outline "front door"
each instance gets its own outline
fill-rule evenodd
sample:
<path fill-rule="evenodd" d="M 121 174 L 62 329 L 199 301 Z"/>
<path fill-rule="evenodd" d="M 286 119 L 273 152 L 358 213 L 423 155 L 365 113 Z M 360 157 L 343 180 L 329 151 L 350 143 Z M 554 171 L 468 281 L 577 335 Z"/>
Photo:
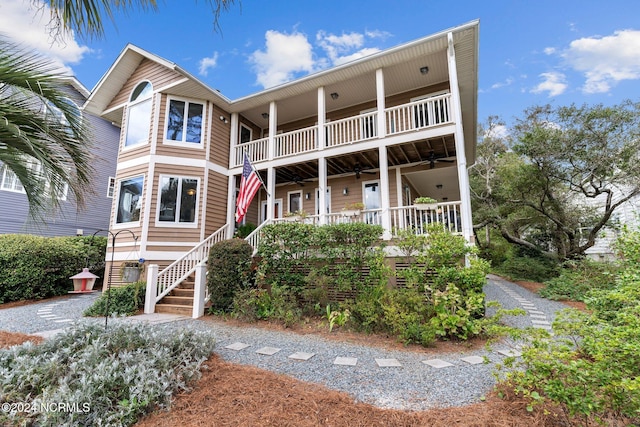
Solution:
<path fill-rule="evenodd" d="M 274 205 L 274 214 L 272 218 L 277 219 L 282 217 L 282 199 L 276 199 Z M 266 200 L 261 202 L 261 222 L 265 222 L 267 215 L 267 202 Z"/>
<path fill-rule="evenodd" d="M 363 202 L 367 211 L 372 210 L 376 210 L 373 212 L 365 212 L 365 222 L 369 224 L 379 224 L 380 215 L 377 210 L 381 208 L 380 184 L 378 179 L 374 181 L 367 181 L 363 182 Z"/>

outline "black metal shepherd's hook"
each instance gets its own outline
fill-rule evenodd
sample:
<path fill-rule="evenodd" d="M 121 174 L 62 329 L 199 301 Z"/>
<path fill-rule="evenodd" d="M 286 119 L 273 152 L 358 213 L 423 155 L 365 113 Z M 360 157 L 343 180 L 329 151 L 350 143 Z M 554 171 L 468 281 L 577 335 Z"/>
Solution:
<path fill-rule="evenodd" d="M 111 260 L 109 268 L 109 274 L 107 284 L 107 299 L 105 311 L 105 331 L 107 330 L 109 311 L 110 293 L 113 268 L 115 249 L 115 245 L 116 239 L 119 234 L 123 232 L 127 232 L 131 234 L 134 239 L 134 246 L 137 242 L 138 236 L 136 236 L 134 232 L 128 229 L 123 229 L 116 232 L 115 234 L 109 230 L 101 229 L 92 234 L 91 241 L 95 235 L 101 232 L 107 232 L 111 236 L 112 240 L 112 249 Z"/>

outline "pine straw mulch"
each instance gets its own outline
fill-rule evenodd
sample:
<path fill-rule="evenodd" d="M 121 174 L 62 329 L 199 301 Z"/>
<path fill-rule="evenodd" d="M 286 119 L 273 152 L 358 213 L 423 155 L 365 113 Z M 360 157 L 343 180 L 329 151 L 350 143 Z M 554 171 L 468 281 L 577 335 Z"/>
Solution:
<path fill-rule="evenodd" d="M 37 344 L 43 341 L 42 337 L 12 332 L 0 331 L 0 349 L 8 348 L 12 346 L 21 344 L 27 341 L 30 341 Z"/>
<path fill-rule="evenodd" d="M 287 376 L 249 366 L 237 365 L 224 361 L 215 355 L 207 361 L 207 368 L 192 392 L 180 394 L 174 399 L 170 412 L 158 411 L 138 422 L 135 427 L 191 426 L 291 426 L 300 427 L 323 426 L 347 427 L 370 426 L 430 426 L 437 427 L 464 426 L 557 426 L 557 419 L 551 415 L 544 415 L 541 411 L 527 412 L 525 402 L 520 400 L 508 401 L 493 395 L 485 402 L 463 407 L 435 409 L 421 412 L 381 409 L 368 404 L 355 402 L 348 394 L 328 389 L 322 386 L 300 381 Z"/>

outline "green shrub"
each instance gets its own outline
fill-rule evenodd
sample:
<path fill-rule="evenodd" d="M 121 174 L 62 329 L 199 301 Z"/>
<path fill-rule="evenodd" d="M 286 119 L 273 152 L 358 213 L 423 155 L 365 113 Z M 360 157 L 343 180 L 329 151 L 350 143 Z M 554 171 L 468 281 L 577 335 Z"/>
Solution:
<path fill-rule="evenodd" d="M 75 426 L 132 426 L 142 416 L 160 408 L 168 408 L 173 394 L 186 391 L 199 377 L 201 364 L 212 354 L 215 344 L 213 337 L 207 334 L 184 330 L 167 333 L 167 329 L 140 325 L 111 325 L 107 331 L 100 325 L 81 325 L 60 334 L 36 346 L 31 343 L 0 351 L 0 401 L 25 403 L 37 408 L 37 402 L 62 402 L 76 405 L 77 411 L 0 412 L 0 425 Z"/>
<path fill-rule="evenodd" d="M 98 317 L 106 315 L 107 305 L 107 299 L 109 304 L 108 311 L 109 316 L 115 315 L 119 316 L 121 315 L 128 316 L 136 314 L 140 309 L 144 307 L 145 299 L 146 282 L 136 282 L 125 286 L 115 287 L 103 291 L 102 295 L 88 308 L 83 312 L 84 316 Z"/>
<path fill-rule="evenodd" d="M 613 290 L 600 289 L 591 291 L 585 299 L 590 313 L 566 310 L 558 315 L 553 326 L 554 337 L 528 337 L 529 344 L 524 347 L 522 353 L 522 368 L 510 373 L 504 386 L 510 387 L 530 400 L 532 405 L 548 401 L 560 405 L 573 417 L 578 419 L 581 425 L 594 425 L 605 421 L 609 415 L 628 417 L 627 425 L 638 425 L 640 421 L 640 337 L 640 274 L 637 263 L 640 244 L 634 235 L 625 233 L 618 242 L 621 255 L 631 256 L 622 260 L 624 268 L 618 276 Z"/>
<path fill-rule="evenodd" d="M 85 267 L 89 267 L 91 271 L 100 277 L 104 277 L 104 263 L 107 239 L 103 237 L 58 237 L 52 238 L 27 235 L 0 235 L 0 303 L 32 299 L 41 299 L 58 295 L 63 295 L 74 288 L 70 277 L 80 272 Z"/>
<path fill-rule="evenodd" d="M 612 263 L 591 261 L 586 259 L 579 261 L 571 261 L 563 264 L 561 272 L 559 276 L 545 282 L 545 287 L 539 291 L 540 295 L 546 298 L 554 300 L 563 300 L 584 301 L 588 293 L 593 290 L 609 290 L 614 287 L 616 277 L 619 267 Z"/>
<path fill-rule="evenodd" d="M 226 312 L 231 310 L 235 294 L 241 289 L 249 288 L 252 284 L 251 269 L 253 248 L 248 242 L 242 239 L 232 239 L 216 243 L 211 248 L 208 260 L 208 272 L 207 285 L 210 293 L 211 309 L 214 311 L 221 311 Z"/>
<path fill-rule="evenodd" d="M 495 267 L 496 273 L 507 277 L 513 280 L 518 280 L 538 282 L 542 283 L 551 279 L 559 275 L 560 267 L 559 262 L 543 257 L 513 256 L 508 258 L 501 264 Z"/>

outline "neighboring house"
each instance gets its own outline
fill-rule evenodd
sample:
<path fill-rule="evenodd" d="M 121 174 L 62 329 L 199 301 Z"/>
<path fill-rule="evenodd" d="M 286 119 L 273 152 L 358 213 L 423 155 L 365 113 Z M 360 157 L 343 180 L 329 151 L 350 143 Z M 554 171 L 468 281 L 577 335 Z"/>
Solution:
<path fill-rule="evenodd" d="M 89 235 L 101 229 L 109 229 L 110 217 L 114 186 L 120 129 L 104 119 L 83 112 L 90 123 L 94 147 L 92 148 L 93 160 L 93 176 L 86 200 L 86 208 L 79 210 L 71 192 L 64 190 L 60 196 L 60 207 L 54 212 L 44 213 L 44 222 L 34 221 L 29 217 L 29 204 L 23 187 L 13 172 L 0 163 L 0 230 L 0 234 L 16 233 L 21 234 L 33 234 L 45 236 L 72 236 L 80 234 Z M 89 95 L 89 91 L 76 79 L 71 76 L 68 87 L 69 99 L 81 108 Z"/>
<path fill-rule="evenodd" d="M 475 21 L 232 101 L 173 63 L 133 45 L 127 45 L 93 90 L 84 109 L 122 127 L 116 179 L 116 192 L 111 215 L 111 231 L 119 233 L 114 252 L 115 266 L 144 257 L 149 264 L 146 312 L 150 310 L 195 270 L 197 284 L 203 284 L 202 264 L 212 243 L 234 236 L 234 209 L 245 152 L 267 186 L 254 199 L 245 220 L 260 227 L 248 239 L 255 247 L 261 226 L 283 219 L 284 214 L 302 209 L 309 214 L 306 220 L 320 225 L 355 220 L 383 226 L 387 240 L 404 227 L 421 233 L 424 225 L 437 220 L 473 244 L 472 223 L 467 169 L 475 160 L 476 145 L 479 23 Z M 416 196 L 430 196 L 440 202 L 436 210 L 421 210 L 412 205 Z M 364 210 L 358 216 L 344 216 L 342 209 L 352 202 L 363 202 Z M 202 314 L 203 290 L 197 286 L 193 316 Z"/>
<path fill-rule="evenodd" d="M 610 221 L 612 225 L 604 228 L 598 235 L 594 245 L 585 251 L 587 257 L 598 261 L 615 260 L 616 256 L 614 245 L 624 225 L 631 230 L 636 230 L 640 225 L 640 196 L 636 196 L 624 203 L 615 210 Z M 604 203 L 602 199 L 590 199 L 593 206 L 603 206 Z"/>

